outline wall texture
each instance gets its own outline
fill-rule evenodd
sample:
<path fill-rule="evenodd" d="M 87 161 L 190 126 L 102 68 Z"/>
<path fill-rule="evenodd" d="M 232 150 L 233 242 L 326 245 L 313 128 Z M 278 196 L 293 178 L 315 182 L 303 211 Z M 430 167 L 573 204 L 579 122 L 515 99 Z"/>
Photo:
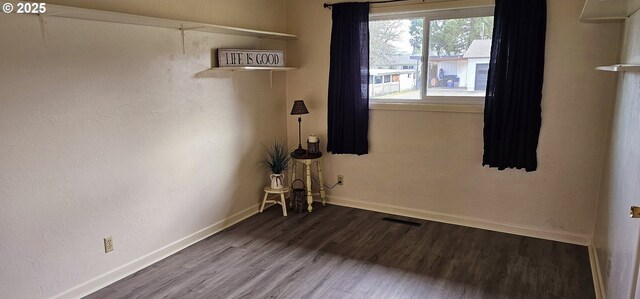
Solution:
<path fill-rule="evenodd" d="M 637 279 L 640 225 L 640 220 L 628 218 L 629 209 L 631 205 L 640 205 L 640 74 L 635 71 L 618 75 L 618 85 L 608 151 L 608 158 L 605 165 L 605 174 L 602 185 L 601 197 L 598 208 L 594 240 L 600 269 L 607 298 L 638 298 L 640 294 L 636 292 L 634 297 L 634 288 Z M 621 63 L 631 63 L 640 64 L 640 13 L 636 12 L 633 16 L 626 21 L 625 36 L 622 48 Z"/>
<path fill-rule="evenodd" d="M 210 49 L 221 47 L 264 47 L 284 49 L 284 42 L 245 37 L 187 32 L 186 55 L 182 54 L 180 33 L 175 30 L 48 17 L 47 33 L 48 47 L 43 46 L 37 17 L 1 14 L 0 21 L 0 238 L 0 298 L 41 298 L 53 296 L 117 268 L 257 204 L 266 178 L 256 165 L 262 154 L 261 142 L 268 143 L 277 138 L 286 140 L 285 75 L 274 74 L 272 88 L 267 72 L 223 73 L 208 78 L 196 78 L 195 73 L 210 67 Z M 164 17 L 196 16 L 198 21 L 230 20 L 229 24 L 265 30 L 284 30 L 283 1 L 182 1 L 178 7 L 174 1 L 109 1 L 91 1 L 98 7 L 119 7 L 134 10 L 164 11 Z M 105 255 L 102 238 L 112 235 L 116 251 Z"/>
<path fill-rule="evenodd" d="M 283 42 L 203 33 L 186 33 L 186 56 L 181 53 L 180 33 L 172 30 L 97 22 L 48 18 L 46 48 L 36 17 L 0 15 L 0 224 L 0 286 L 3 298 L 48 298 L 133 261 L 257 204 L 264 177 L 255 165 L 261 156 L 260 143 L 288 136 L 290 144 L 297 144 L 297 122 L 287 113 L 294 98 L 304 98 L 312 114 L 304 116 L 303 135 L 318 133 L 326 146 L 326 99 L 331 21 L 320 0 L 221 0 L 157 1 L 106 1 L 56 0 L 52 3 L 274 31 L 287 31 L 300 36 L 299 40 L 286 43 L 288 63 L 302 69 L 285 74 L 274 74 L 273 88 L 266 73 L 221 74 L 199 79 L 194 74 L 209 67 L 211 47 L 284 48 Z M 582 241 L 592 234 L 596 200 L 599 190 L 614 78 L 594 71 L 592 67 L 616 62 L 620 24 L 578 24 L 581 0 L 549 1 L 548 45 L 543 105 L 543 125 L 539 148 L 540 170 L 532 173 L 510 170 L 501 172 L 482 167 L 482 114 L 473 113 L 448 113 L 428 111 L 371 110 L 371 154 L 360 157 L 327 155 L 327 178 L 332 182 L 338 173 L 346 176 L 346 184 L 331 191 L 331 201 L 458 219 L 474 220 L 479 226 L 495 224 Z M 428 5 L 390 6 L 388 11 L 441 8 L 451 5 L 438 3 Z M 633 112 L 622 118 L 627 129 L 637 116 L 637 105 L 623 97 Z M 101 238 L 113 235 L 116 251 L 104 255 Z M 627 50 L 637 62 L 637 42 Z M 636 140 L 615 136 L 615 132 L 633 133 L 628 129 L 614 130 L 614 140 Z M 469 0 L 450 3 L 476 5 L 487 2 Z M 625 110 L 619 96 L 617 114 Z M 602 237 L 602 247 L 605 251 L 610 241 Z M 603 180 L 614 182 L 617 175 Z"/>
<path fill-rule="evenodd" d="M 478 113 L 449 113 L 422 111 L 371 110 L 370 131 L 370 154 L 362 156 L 340 155 L 326 155 L 326 177 L 333 183 L 337 174 L 345 175 L 345 184 L 330 191 L 331 199 L 335 202 L 396 212 L 508 231 L 514 229 L 518 232 L 587 244 L 592 233 L 596 202 L 598 194 L 609 120 L 608 116 L 615 86 L 614 78 L 595 71 L 593 67 L 617 62 L 621 24 L 587 24 L 577 22 L 584 1 L 568 0 L 564 1 L 549 1 L 547 45 L 543 99 L 543 120 L 538 153 L 540 170 L 530 173 L 514 170 L 501 171 L 481 167 L 483 116 Z M 303 120 L 303 135 L 317 133 L 326 146 L 327 97 L 331 12 L 322 8 L 323 0 L 286 0 L 287 31 L 300 36 L 298 40 L 287 44 L 289 62 L 302 68 L 287 74 L 287 98 L 289 107 L 293 98 L 302 98 L 308 103 L 310 114 Z M 289 137 L 292 144 L 297 129 L 294 118 L 288 120 Z M 429 5 L 413 5 L 419 9 L 429 9 Z M 458 5 L 465 1 L 452 1 Z M 479 1 L 466 1 L 474 5 Z"/>

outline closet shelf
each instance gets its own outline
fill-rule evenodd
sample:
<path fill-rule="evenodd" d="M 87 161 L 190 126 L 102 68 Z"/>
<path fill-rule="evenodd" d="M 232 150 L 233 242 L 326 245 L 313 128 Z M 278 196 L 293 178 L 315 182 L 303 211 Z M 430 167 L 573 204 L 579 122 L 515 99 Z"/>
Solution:
<path fill-rule="evenodd" d="M 56 17 L 99 21 L 126 24 L 156 27 L 167 28 L 189 31 L 195 31 L 233 35 L 248 36 L 271 39 L 288 40 L 292 40 L 297 39 L 297 36 L 289 34 L 257 30 L 235 27 L 186 21 L 160 18 L 99 10 L 80 8 L 49 4 L 45 5 L 47 10 L 42 16 L 47 17 Z"/>
<path fill-rule="evenodd" d="M 600 71 L 619 72 L 640 72 L 640 64 L 614 64 L 616 65 L 604 66 L 596 67 L 595 69 Z"/>

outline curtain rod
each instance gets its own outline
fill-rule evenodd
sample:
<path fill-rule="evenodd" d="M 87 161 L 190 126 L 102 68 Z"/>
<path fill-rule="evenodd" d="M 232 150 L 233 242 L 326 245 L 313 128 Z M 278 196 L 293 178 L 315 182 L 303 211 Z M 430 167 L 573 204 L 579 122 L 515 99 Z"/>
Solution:
<path fill-rule="evenodd" d="M 362 3 L 368 3 L 373 4 L 386 3 L 399 2 L 410 1 L 414 1 L 412 0 L 382 0 L 380 1 L 373 1 L 359 2 Z M 337 3 L 324 3 L 323 6 L 325 8 L 329 8 L 329 9 L 335 4 L 339 4 Z M 426 0 L 422 0 L 423 3 Z"/>

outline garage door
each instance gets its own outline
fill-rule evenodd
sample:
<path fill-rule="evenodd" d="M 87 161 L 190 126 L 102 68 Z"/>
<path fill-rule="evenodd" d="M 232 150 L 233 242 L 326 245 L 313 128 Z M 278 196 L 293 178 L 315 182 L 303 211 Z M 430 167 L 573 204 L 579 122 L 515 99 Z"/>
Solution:
<path fill-rule="evenodd" d="M 486 90 L 487 84 L 488 74 L 489 64 L 477 64 L 476 67 L 475 88 L 473 89 L 478 90 Z"/>

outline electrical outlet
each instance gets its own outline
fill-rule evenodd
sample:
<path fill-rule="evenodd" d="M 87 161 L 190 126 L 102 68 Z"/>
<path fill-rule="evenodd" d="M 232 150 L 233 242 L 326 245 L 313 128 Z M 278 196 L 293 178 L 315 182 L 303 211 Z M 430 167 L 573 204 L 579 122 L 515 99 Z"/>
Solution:
<path fill-rule="evenodd" d="M 337 178 L 337 184 L 339 185 L 343 185 L 344 183 L 344 176 L 342 175 L 338 175 Z"/>
<path fill-rule="evenodd" d="M 609 257 L 607 260 L 607 267 L 605 275 L 606 275 L 606 278 L 609 278 L 611 273 L 611 260 Z"/>
<path fill-rule="evenodd" d="M 104 238 L 104 247 L 105 253 L 106 253 L 110 252 L 114 250 L 114 246 L 113 241 L 111 236 Z"/>

